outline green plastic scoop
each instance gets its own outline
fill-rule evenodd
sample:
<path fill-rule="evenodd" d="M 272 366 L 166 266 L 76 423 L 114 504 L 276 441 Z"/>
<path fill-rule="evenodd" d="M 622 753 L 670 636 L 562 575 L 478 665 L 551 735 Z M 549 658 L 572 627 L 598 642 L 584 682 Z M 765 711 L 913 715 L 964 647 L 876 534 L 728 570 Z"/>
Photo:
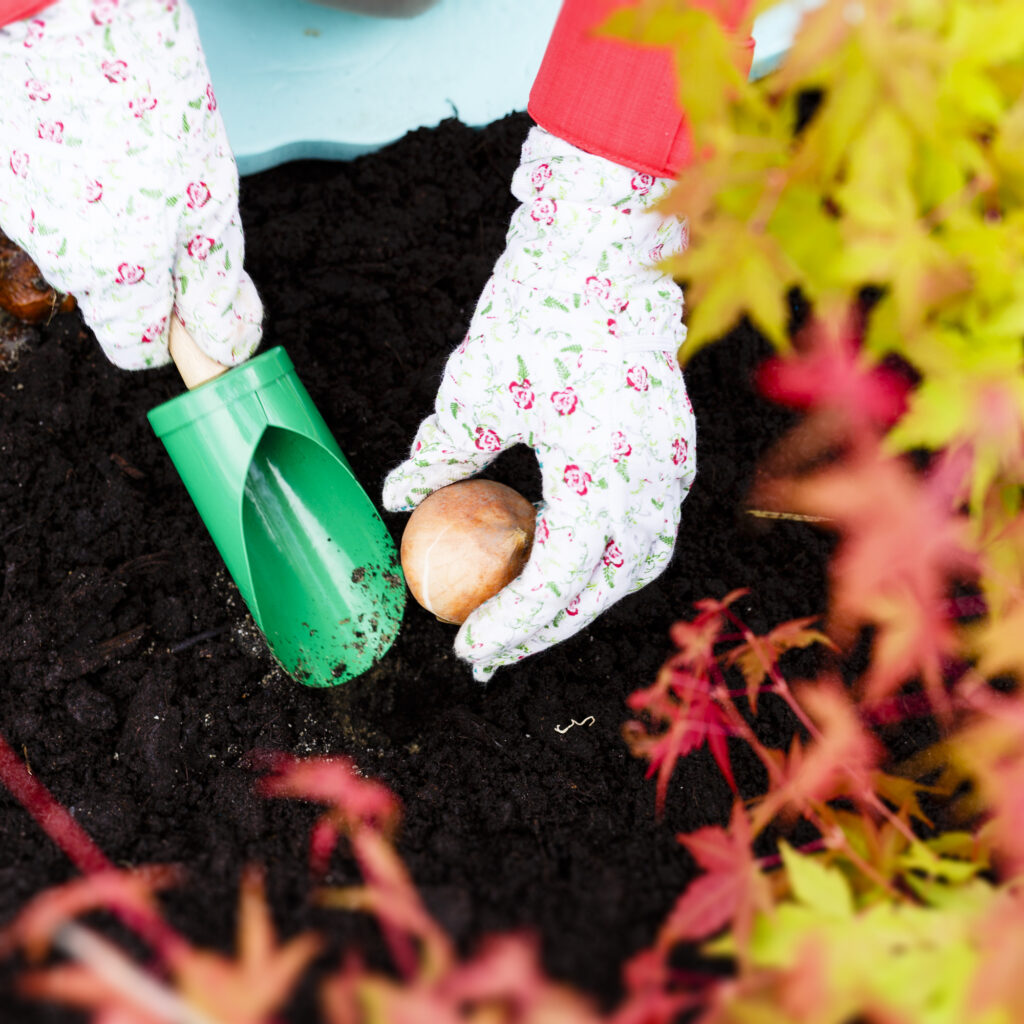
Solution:
<path fill-rule="evenodd" d="M 405 603 L 405 586 L 396 549 L 390 535 L 295 372 L 283 348 L 275 348 L 149 411 L 148 419 L 165 446 L 256 623 L 281 667 L 293 678 L 312 687 L 339 684 L 364 672 L 388 650 L 399 630 Z"/>

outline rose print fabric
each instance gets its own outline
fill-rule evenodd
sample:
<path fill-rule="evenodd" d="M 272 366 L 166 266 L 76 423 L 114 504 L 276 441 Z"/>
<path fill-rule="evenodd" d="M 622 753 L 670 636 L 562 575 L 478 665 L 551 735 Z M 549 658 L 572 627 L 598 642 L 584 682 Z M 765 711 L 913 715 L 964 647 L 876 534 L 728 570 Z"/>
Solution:
<path fill-rule="evenodd" d="M 0 32 L 0 228 L 30 254 L 51 286 L 75 296 L 108 358 L 123 369 L 136 369 L 168 363 L 167 331 L 174 310 L 198 343 L 214 360 L 232 366 L 248 357 L 261 340 L 262 305 L 243 266 L 243 236 L 239 217 L 237 171 L 209 79 L 192 12 L 179 0 L 64 0 Z"/>
<path fill-rule="evenodd" d="M 457 654 L 472 663 L 475 677 L 485 682 L 497 667 L 520 660 L 576 633 L 614 602 L 647 584 L 665 569 L 673 550 L 681 506 L 695 476 L 695 422 L 675 354 L 685 338 L 680 287 L 655 264 L 686 246 L 686 225 L 651 210 L 669 183 L 584 152 L 537 127 L 526 139 L 511 189 L 520 202 L 512 218 L 505 249 L 481 295 L 464 340 L 448 360 L 432 414 L 420 425 L 409 456 L 384 482 L 384 505 L 391 510 L 410 509 L 435 489 L 480 472 L 500 451 L 520 442 L 534 448 L 541 467 L 544 500 L 539 507 L 533 551 L 523 574 L 466 619 L 455 640 Z"/>

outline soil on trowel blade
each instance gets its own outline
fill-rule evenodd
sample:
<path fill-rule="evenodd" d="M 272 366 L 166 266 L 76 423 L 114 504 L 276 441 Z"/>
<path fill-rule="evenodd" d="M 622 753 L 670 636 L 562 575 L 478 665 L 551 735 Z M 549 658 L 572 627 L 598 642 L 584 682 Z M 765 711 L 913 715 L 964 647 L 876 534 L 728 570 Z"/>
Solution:
<path fill-rule="evenodd" d="M 266 864 L 273 911 L 282 934 L 315 927 L 329 939 L 325 964 L 352 943 L 380 956 L 378 933 L 364 917 L 312 904 L 306 841 L 316 808 L 254 794 L 253 752 L 344 753 L 395 790 L 405 805 L 399 849 L 431 910 L 466 951 L 494 931 L 526 930 L 537 936 L 547 970 L 609 1005 L 617 998 L 623 961 L 648 943 L 695 869 L 675 834 L 727 818 L 731 793 L 708 755 L 695 753 L 676 769 L 663 821 L 654 817 L 654 785 L 621 739 L 627 693 L 651 684 L 670 649 L 668 630 L 698 599 L 748 587 L 738 611 L 756 630 L 822 610 L 828 539 L 810 525 L 757 519 L 744 510 L 757 458 L 787 425 L 786 415 L 757 397 L 750 378 L 767 349 L 757 335 L 743 328 L 694 359 L 686 374 L 699 425 L 698 481 L 684 507 L 677 552 L 665 575 L 550 652 L 500 671 L 484 690 L 450 650 L 455 631 L 410 601 L 397 643 L 373 670 L 339 688 L 306 689 L 276 668 L 145 414 L 182 389 L 174 368 L 127 374 L 108 363 L 75 312 L 33 329 L 12 370 L 0 372 L 0 731 L 116 864 L 177 863 L 188 878 L 165 899 L 171 922 L 198 944 L 231 948 L 240 871 L 249 862 Z M 420 418 L 430 413 L 444 360 L 460 339 L 502 243 L 513 204 L 508 185 L 530 122 L 520 114 L 477 131 L 452 120 L 349 163 L 295 162 L 242 180 L 248 266 L 266 304 L 265 348 L 282 344 L 369 494 L 378 502 L 384 474 L 404 457 Z M 76 874 L 65 857 L 6 792 L 0 792 L 0 924 L 39 891 Z M 21 1002 L 10 992 L 13 968 L 3 969 L 0 1017 L 6 1022 L 78 1021 L 75 1012 Z M 517 449 L 500 457 L 488 475 L 539 499 L 539 475 L 531 452 Z M 290 1022 L 316 1020 L 312 982 L 307 982 L 285 1014 Z M 358 875 L 340 850 L 327 883 L 352 884 Z M 753 792 L 761 782 L 738 751 L 741 783 Z M 384 515 L 397 540 L 405 516 Z"/>

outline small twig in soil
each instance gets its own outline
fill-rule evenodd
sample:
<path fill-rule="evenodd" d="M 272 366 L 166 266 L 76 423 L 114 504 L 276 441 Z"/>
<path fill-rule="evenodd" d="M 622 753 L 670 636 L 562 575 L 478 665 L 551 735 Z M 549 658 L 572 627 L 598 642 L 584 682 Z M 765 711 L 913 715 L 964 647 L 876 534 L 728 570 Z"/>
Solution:
<path fill-rule="evenodd" d="M 556 732 L 563 735 L 575 726 L 593 725 L 597 719 L 592 715 L 588 715 L 583 720 L 578 722 L 574 719 L 572 719 L 569 725 L 564 727 L 561 727 L 557 725 L 554 728 Z"/>
<path fill-rule="evenodd" d="M 133 466 L 122 456 L 116 453 L 111 453 L 109 457 L 112 462 L 114 462 L 123 473 L 133 479 L 140 480 L 145 479 L 145 473 Z"/>
<path fill-rule="evenodd" d="M 115 575 L 126 575 L 138 572 L 153 572 L 163 568 L 168 562 L 168 551 L 158 551 L 138 556 L 129 560 L 114 570 Z"/>
<path fill-rule="evenodd" d="M 802 522 L 832 522 L 835 521 L 828 517 L 803 514 L 781 511 L 772 511 L 770 510 L 747 508 L 746 513 L 757 518 Z"/>
<path fill-rule="evenodd" d="M 203 642 L 223 634 L 227 628 L 225 625 L 214 629 L 207 630 L 186 639 L 169 648 L 169 653 L 173 654 L 177 654 Z"/>

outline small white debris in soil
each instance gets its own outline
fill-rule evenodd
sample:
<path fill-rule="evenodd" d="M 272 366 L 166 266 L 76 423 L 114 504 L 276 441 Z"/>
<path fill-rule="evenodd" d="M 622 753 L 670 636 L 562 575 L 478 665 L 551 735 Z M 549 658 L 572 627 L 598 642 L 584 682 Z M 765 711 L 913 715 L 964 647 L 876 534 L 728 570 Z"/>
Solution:
<path fill-rule="evenodd" d="M 593 715 L 589 715 L 579 722 L 572 718 L 570 725 L 563 727 L 557 725 L 554 727 L 556 732 L 560 734 L 564 734 L 575 726 L 592 726 L 596 720 Z"/>

